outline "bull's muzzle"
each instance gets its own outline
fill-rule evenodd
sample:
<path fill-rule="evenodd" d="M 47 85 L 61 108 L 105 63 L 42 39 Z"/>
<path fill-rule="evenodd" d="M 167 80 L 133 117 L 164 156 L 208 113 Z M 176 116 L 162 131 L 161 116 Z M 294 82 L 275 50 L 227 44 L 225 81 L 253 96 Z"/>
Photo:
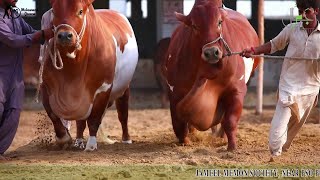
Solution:
<path fill-rule="evenodd" d="M 202 55 L 201 55 L 203 59 L 207 62 L 211 64 L 215 64 L 215 63 L 219 62 L 220 59 L 222 59 L 222 53 L 219 48 L 215 47 L 207 47 L 209 48 L 204 48 L 202 52 Z"/>
<path fill-rule="evenodd" d="M 72 32 L 68 31 L 59 31 L 57 35 L 57 40 L 58 44 L 65 46 L 69 46 L 73 44 L 74 44 L 75 41 L 75 37 Z"/>

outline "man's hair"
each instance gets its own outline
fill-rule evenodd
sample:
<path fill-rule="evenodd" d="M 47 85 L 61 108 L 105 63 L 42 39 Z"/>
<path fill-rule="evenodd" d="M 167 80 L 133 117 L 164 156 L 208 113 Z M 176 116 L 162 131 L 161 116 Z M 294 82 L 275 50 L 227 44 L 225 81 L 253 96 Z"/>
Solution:
<path fill-rule="evenodd" d="M 302 8 L 300 9 L 305 9 L 311 7 L 315 9 L 316 8 L 320 8 L 320 0 L 296 0 L 296 4 L 299 9 Z"/>

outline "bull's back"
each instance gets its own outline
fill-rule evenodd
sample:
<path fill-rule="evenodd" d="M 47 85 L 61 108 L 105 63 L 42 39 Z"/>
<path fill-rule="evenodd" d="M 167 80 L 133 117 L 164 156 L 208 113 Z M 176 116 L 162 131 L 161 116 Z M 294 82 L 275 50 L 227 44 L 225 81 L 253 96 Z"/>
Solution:
<path fill-rule="evenodd" d="M 259 45 L 259 40 L 257 35 L 254 29 L 249 22 L 246 17 L 239 13 L 239 12 L 229 9 L 227 9 L 228 15 L 228 20 L 224 23 L 226 23 L 226 27 L 228 30 L 228 34 L 230 34 L 231 38 L 231 40 L 236 42 L 230 44 L 232 52 L 239 52 L 246 48 L 254 47 Z M 247 82 L 252 73 L 259 63 L 259 59 L 257 58 L 253 59 L 251 58 L 247 58 L 243 57 L 242 59 L 243 59 L 245 66 L 245 81 Z"/>
<path fill-rule="evenodd" d="M 167 58 L 165 64 L 167 80 L 171 89 L 175 88 L 174 89 L 173 93 L 180 95 L 184 95 L 188 93 L 192 86 L 196 78 L 199 64 L 199 59 L 201 55 L 199 48 L 197 48 L 195 43 L 189 38 L 192 34 L 192 30 L 183 24 L 182 24 L 176 28 L 171 37 L 171 39 L 167 54 Z"/>
<path fill-rule="evenodd" d="M 227 28 L 232 30 L 235 35 L 246 44 L 257 44 L 258 42 L 258 38 L 256 33 L 254 29 L 249 22 L 245 16 L 238 12 L 230 9 L 227 9 L 228 17 L 227 15 L 228 19 L 226 22 Z M 237 36 L 240 35 L 242 36 Z"/>
<path fill-rule="evenodd" d="M 101 28 L 105 28 L 111 31 L 112 32 L 117 31 L 121 33 L 129 33 L 129 32 L 133 34 L 133 30 L 131 26 L 131 25 L 126 17 L 120 13 L 116 11 L 107 9 L 98 9 L 100 10 L 95 10 L 95 12 L 98 23 L 101 23 Z"/>
<path fill-rule="evenodd" d="M 105 33 L 110 33 L 114 41 L 115 45 L 116 62 L 115 73 L 112 90 L 111 92 L 109 101 L 112 101 L 117 98 L 121 96 L 128 87 L 131 81 L 138 61 L 138 48 L 135 36 L 132 28 L 129 22 L 126 17 L 115 11 L 111 10 L 95 10 L 97 18 L 98 23 L 100 23 L 101 27 Z"/>

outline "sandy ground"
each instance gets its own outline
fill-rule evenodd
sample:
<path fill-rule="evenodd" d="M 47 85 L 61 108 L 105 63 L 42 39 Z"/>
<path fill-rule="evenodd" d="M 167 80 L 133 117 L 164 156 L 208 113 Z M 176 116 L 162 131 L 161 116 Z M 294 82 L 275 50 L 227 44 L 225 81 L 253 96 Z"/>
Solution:
<path fill-rule="evenodd" d="M 78 165 L 83 163 L 95 165 L 124 165 L 137 164 L 156 165 L 161 164 L 182 165 L 269 165 L 268 136 L 270 124 L 274 111 L 272 105 L 275 101 L 274 94 L 265 95 L 265 105 L 272 107 L 265 108 L 262 115 L 255 115 L 255 108 L 247 108 L 254 104 L 253 100 L 255 99 L 253 92 L 246 97 L 246 107 L 243 112 L 239 126 L 238 139 L 238 149 L 234 152 L 227 152 L 226 147 L 227 141 L 220 138 L 212 138 L 210 131 L 203 132 L 199 132 L 191 136 L 193 143 L 191 146 L 181 146 L 177 144 L 177 140 L 172 129 L 170 113 L 168 109 L 161 109 L 159 101 L 159 92 L 147 91 L 133 91 L 130 103 L 129 122 L 129 132 L 133 141 L 131 145 L 119 143 L 111 145 L 104 143 L 101 134 L 98 138 L 98 150 L 90 153 L 70 148 L 62 150 L 54 144 L 54 138 L 52 126 L 45 112 L 40 105 L 33 104 L 30 97 L 26 98 L 25 105 L 25 110 L 22 112 L 18 131 L 12 145 L 6 155 L 13 157 L 10 163 L 21 164 L 50 164 L 55 163 L 71 165 Z M 319 107 L 313 110 L 310 118 L 296 138 L 292 146 L 288 152 L 283 153 L 279 160 L 270 164 L 278 165 L 318 165 L 320 162 L 320 126 L 318 123 L 320 116 Z M 103 120 L 103 132 L 107 133 L 111 138 L 120 141 L 121 139 L 121 128 L 118 120 L 116 111 L 112 107 L 106 114 Z M 75 125 L 73 121 L 71 133 L 73 139 L 75 136 Z M 87 130 L 84 134 L 88 135 Z"/>

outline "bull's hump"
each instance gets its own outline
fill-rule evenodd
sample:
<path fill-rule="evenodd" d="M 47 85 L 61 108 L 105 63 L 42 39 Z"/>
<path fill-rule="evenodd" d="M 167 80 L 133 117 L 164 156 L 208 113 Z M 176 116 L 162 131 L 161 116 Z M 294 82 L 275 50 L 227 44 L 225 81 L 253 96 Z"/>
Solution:
<path fill-rule="evenodd" d="M 106 28 L 107 32 L 111 32 L 111 33 L 115 38 L 116 36 L 117 43 L 121 48 L 123 51 L 123 47 L 128 43 L 128 38 L 126 37 L 133 37 L 134 35 L 133 30 L 128 20 L 125 16 L 118 12 L 111 10 L 98 10 L 97 13 L 98 19 L 97 17 L 98 24 L 108 24 L 102 28 Z"/>
<path fill-rule="evenodd" d="M 239 21 L 237 20 L 244 21 L 248 19 L 242 14 L 238 12 L 231 9 L 226 9 L 226 10 L 228 14 L 228 16 L 227 16 L 230 20 L 234 20 Z"/>

